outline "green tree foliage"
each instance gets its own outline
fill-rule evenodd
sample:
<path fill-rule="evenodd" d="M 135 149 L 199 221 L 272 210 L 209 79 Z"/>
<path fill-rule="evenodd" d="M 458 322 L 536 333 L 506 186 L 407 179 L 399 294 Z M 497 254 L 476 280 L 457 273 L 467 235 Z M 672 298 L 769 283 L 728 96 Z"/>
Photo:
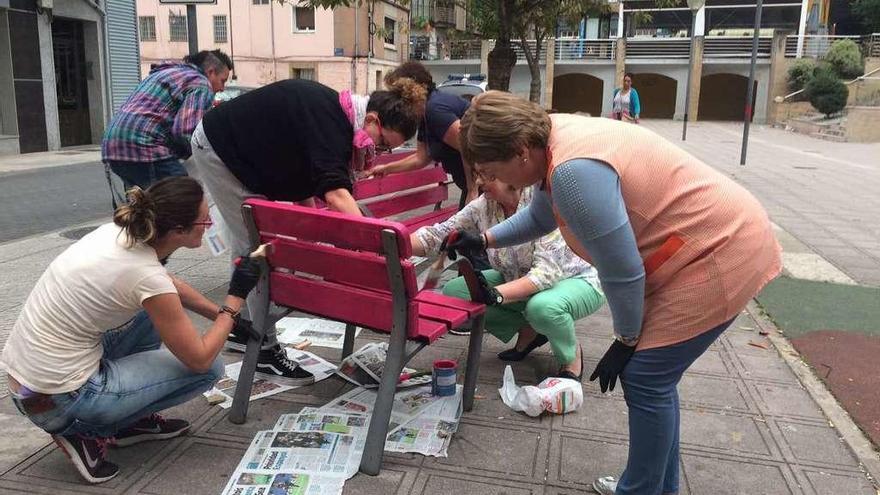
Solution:
<path fill-rule="evenodd" d="M 847 87 L 837 77 L 833 70 L 830 70 L 824 67 L 819 67 L 814 72 L 813 76 L 806 85 L 805 92 L 808 99 L 814 108 L 828 117 L 844 109 L 847 103 L 848 93 Z"/>
<path fill-rule="evenodd" d="M 812 78 L 816 65 L 812 59 L 804 58 L 796 59 L 796 60 L 789 68 L 787 74 L 787 82 L 788 90 L 792 92 L 798 91 L 804 88 L 809 80 Z"/>
<path fill-rule="evenodd" d="M 851 79 L 860 76 L 864 73 L 864 61 L 859 46 L 853 41 L 849 39 L 843 39 L 834 42 L 829 50 L 822 59 L 832 67 L 840 78 Z"/>
<path fill-rule="evenodd" d="M 880 32 L 880 0 L 854 0 L 852 3 L 852 12 L 854 16 L 861 19 L 862 23 L 869 32 Z"/>

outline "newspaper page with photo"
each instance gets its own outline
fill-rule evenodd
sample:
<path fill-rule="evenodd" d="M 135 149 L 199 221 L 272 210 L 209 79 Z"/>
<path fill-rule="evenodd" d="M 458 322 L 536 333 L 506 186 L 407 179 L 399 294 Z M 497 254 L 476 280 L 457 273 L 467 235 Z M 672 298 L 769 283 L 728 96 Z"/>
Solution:
<path fill-rule="evenodd" d="M 387 342 L 377 343 L 372 342 L 366 344 L 346 358 L 340 363 L 337 372 L 344 379 L 360 387 L 373 388 L 378 388 L 383 372 L 387 354 Z M 431 375 L 424 375 L 410 378 L 400 382 L 397 388 L 407 388 L 430 383 Z M 404 367 L 401 373 L 410 374 L 416 374 L 418 370 Z"/>
<path fill-rule="evenodd" d="M 317 318 L 286 317 L 279 320 L 275 325 L 278 335 L 278 341 L 283 344 L 298 344 L 308 341 L 312 346 L 316 346 L 343 349 L 345 330 L 345 323 Z M 355 331 L 355 338 L 363 330 L 358 327 Z"/>
<path fill-rule="evenodd" d="M 330 411 L 321 411 L 315 408 L 305 407 L 298 413 L 282 415 L 276 423 L 273 429 L 277 431 L 321 431 L 354 436 L 354 450 L 350 458 L 352 462 L 348 466 L 348 470 L 345 474 L 347 479 L 357 473 L 366 440 L 370 414 L 349 413 Z"/>
<path fill-rule="evenodd" d="M 325 477 L 302 473 L 281 473 L 246 471 L 236 473 L 230 481 L 222 495 L 338 495 L 342 493 L 344 483 L 344 479 L 336 477 Z"/>
<path fill-rule="evenodd" d="M 259 475 L 308 475 L 311 485 L 308 490 L 301 493 L 341 493 L 343 484 L 349 472 L 356 472 L 360 462 L 361 453 L 356 448 L 355 436 L 323 431 L 272 431 L 258 432 L 227 485 L 224 495 L 236 493 L 236 489 L 240 488 L 242 476 Z"/>

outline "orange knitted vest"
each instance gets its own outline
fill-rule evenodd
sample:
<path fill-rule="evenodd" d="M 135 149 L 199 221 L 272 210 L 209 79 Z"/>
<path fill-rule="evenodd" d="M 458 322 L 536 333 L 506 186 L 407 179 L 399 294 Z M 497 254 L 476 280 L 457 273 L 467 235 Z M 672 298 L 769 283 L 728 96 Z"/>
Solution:
<path fill-rule="evenodd" d="M 764 208 L 748 191 L 728 178 L 644 127 L 606 119 L 553 113 L 549 143 L 548 188 L 556 165 L 578 158 L 595 159 L 609 164 L 619 175 L 624 202 L 646 272 L 646 304 L 639 350 L 672 345 L 692 338 L 736 316 L 761 289 L 781 272 L 781 251 Z M 590 256 L 568 228 L 554 207 L 556 218 L 566 242 L 579 255 L 589 261 Z"/>

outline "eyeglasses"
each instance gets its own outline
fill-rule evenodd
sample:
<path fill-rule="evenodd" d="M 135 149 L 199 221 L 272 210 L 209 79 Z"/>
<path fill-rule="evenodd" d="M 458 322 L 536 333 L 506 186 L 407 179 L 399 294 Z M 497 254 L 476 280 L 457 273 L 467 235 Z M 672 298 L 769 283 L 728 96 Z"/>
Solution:
<path fill-rule="evenodd" d="M 383 129 L 381 123 L 377 117 L 376 124 L 379 130 L 379 138 L 383 141 L 380 143 L 375 143 L 375 150 L 377 154 L 388 154 L 392 153 L 392 146 L 388 145 L 383 134 L 382 135 Z"/>
<path fill-rule="evenodd" d="M 193 222 L 192 225 L 195 226 L 202 226 L 209 227 L 213 225 L 213 222 L 210 216 L 211 215 L 207 216 L 207 217 L 205 221 L 201 221 Z"/>

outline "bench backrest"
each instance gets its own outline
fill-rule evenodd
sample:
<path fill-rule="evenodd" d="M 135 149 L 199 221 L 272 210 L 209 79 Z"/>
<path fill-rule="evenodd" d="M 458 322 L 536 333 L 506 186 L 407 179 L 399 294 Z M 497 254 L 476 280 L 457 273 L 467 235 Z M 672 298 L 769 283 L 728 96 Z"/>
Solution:
<path fill-rule="evenodd" d="M 245 216 L 250 215 L 259 234 L 261 243 L 272 243 L 268 261 L 271 271 L 269 277 L 269 298 L 277 304 L 320 316 L 390 332 L 396 302 L 407 305 L 408 318 L 419 313 L 408 306 L 417 304 L 410 301 L 418 291 L 414 266 L 408 259 L 412 254 L 408 227 L 399 223 L 380 219 L 356 217 L 329 211 L 251 198 L 244 203 Z M 413 331 L 417 325 L 408 321 L 406 326 Z"/>

